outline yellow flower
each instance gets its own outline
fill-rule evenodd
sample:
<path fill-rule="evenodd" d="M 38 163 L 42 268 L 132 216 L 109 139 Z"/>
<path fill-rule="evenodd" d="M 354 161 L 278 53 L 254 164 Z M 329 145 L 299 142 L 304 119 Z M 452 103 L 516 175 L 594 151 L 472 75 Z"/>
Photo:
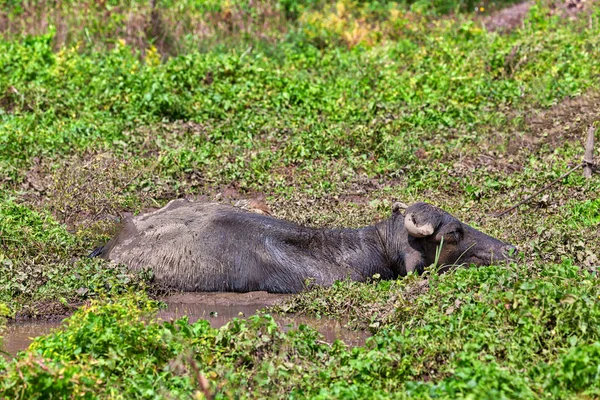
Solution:
<path fill-rule="evenodd" d="M 145 61 L 146 65 L 151 66 L 156 66 L 160 64 L 161 56 L 160 54 L 154 45 L 152 45 L 146 50 Z"/>

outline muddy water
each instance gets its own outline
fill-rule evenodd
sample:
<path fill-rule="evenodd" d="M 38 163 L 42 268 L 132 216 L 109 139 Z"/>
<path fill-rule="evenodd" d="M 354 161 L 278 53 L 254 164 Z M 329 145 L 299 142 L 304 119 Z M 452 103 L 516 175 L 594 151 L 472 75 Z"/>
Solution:
<path fill-rule="evenodd" d="M 2 338 L 2 345 L 0 349 L 1 350 L 11 356 L 15 356 L 18 351 L 25 350 L 32 341 L 32 338 L 50 333 L 55 328 L 60 327 L 61 320 L 43 321 L 34 320 L 32 321 L 9 323 L 4 331 L 1 332 Z"/>
<path fill-rule="evenodd" d="M 248 293 L 182 293 L 160 299 L 167 304 L 166 310 L 161 310 L 158 314 L 158 318 L 165 320 L 169 320 L 179 318 L 187 315 L 190 322 L 194 322 L 200 319 L 207 319 L 213 327 L 218 328 L 222 326 L 235 317 L 241 317 L 253 315 L 257 311 L 263 308 L 277 304 L 289 297 L 288 295 L 272 294 L 265 292 L 252 292 Z"/>
<path fill-rule="evenodd" d="M 286 299 L 288 295 L 271 294 L 264 292 L 252 292 L 250 293 L 183 293 L 170 296 L 162 299 L 168 307 L 158 313 L 158 318 L 167 321 L 185 316 L 189 317 L 190 324 L 202 318 L 208 320 L 215 329 L 224 325 L 233 318 L 243 318 L 254 314 L 259 310 L 265 307 L 274 305 Z M 366 332 L 349 330 L 343 327 L 343 323 L 337 320 L 325 318 L 317 319 L 304 316 L 290 315 L 288 316 L 276 316 L 277 323 L 285 330 L 304 324 L 312 327 L 320 332 L 324 336 L 324 340 L 330 343 L 337 339 L 344 341 L 348 346 L 361 346 L 370 335 Z M 49 333 L 55 328 L 60 326 L 61 321 L 43 321 L 34 320 L 23 322 L 9 323 L 3 333 L 3 343 L 2 350 L 12 356 L 27 348 L 31 342 L 32 338 Z"/>
<path fill-rule="evenodd" d="M 259 309 L 277 304 L 290 297 L 289 295 L 271 294 L 263 292 L 245 293 L 185 293 L 172 296 L 162 299 L 167 305 L 167 309 L 159 312 L 158 317 L 164 320 L 175 319 L 187 315 L 191 323 L 203 318 L 209 321 L 214 328 L 222 327 L 234 317 L 242 318 L 255 314 Z M 363 331 L 352 331 L 343 327 L 343 323 L 338 320 L 326 318 L 317 319 L 311 317 L 295 315 L 288 316 L 274 316 L 279 325 L 285 330 L 297 327 L 301 324 L 309 325 L 320 332 L 326 341 L 330 343 L 337 339 L 344 341 L 348 346 L 362 346 L 370 334 Z"/>

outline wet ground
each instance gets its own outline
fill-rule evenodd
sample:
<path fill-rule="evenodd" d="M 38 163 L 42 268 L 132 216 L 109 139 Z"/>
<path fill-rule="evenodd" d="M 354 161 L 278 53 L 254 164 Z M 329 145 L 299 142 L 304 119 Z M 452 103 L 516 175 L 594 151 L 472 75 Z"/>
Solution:
<path fill-rule="evenodd" d="M 273 294 L 262 292 L 253 292 L 249 293 L 185 293 L 177 294 L 161 299 L 167 304 L 167 308 L 158 312 L 158 318 L 167 321 L 188 315 L 190 324 L 202 318 L 208 320 L 215 329 L 224 325 L 233 318 L 243 318 L 254 314 L 259 310 L 276 304 L 286 299 L 289 295 Z M 297 327 L 301 324 L 309 325 L 320 332 L 329 344 L 338 338 L 350 346 L 358 346 L 363 345 L 370 334 L 364 331 L 352 331 L 344 327 L 343 321 L 326 318 L 317 319 L 312 317 L 293 315 L 275 316 L 282 329 L 286 329 Z M 15 356 L 17 352 L 27 349 L 33 338 L 50 333 L 52 329 L 60 327 L 61 321 L 30 320 L 13 323 L 9 323 L 3 334 L 3 343 L 2 350 L 11 356 Z"/>

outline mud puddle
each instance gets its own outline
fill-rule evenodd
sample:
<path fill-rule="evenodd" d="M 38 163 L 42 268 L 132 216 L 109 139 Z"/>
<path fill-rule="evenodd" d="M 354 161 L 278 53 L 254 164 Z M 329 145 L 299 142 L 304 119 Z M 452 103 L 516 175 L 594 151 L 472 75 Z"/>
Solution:
<path fill-rule="evenodd" d="M 191 324 L 199 319 L 207 319 L 213 328 L 218 328 L 224 325 L 233 318 L 243 318 L 253 315 L 259 310 L 284 301 L 289 295 L 271 294 L 264 292 L 253 292 L 249 293 L 182 293 L 160 299 L 166 303 L 167 307 L 159 312 L 157 316 L 160 320 L 168 321 L 187 316 Z M 370 333 L 363 331 L 352 331 L 344 327 L 342 322 L 333 319 L 325 318 L 318 319 L 305 316 L 287 315 L 285 316 L 274 316 L 278 323 L 284 330 L 297 327 L 301 324 L 309 325 L 321 333 L 327 343 L 331 343 L 338 338 L 350 346 L 363 346 Z M 32 320 L 23 322 L 9 323 L 2 334 L 2 350 L 13 358 L 19 351 L 26 350 L 33 338 L 50 333 L 55 328 L 60 327 L 61 321 L 48 321 Z"/>
<path fill-rule="evenodd" d="M 22 322 L 9 323 L 1 333 L 2 337 L 2 345 L 0 349 L 1 350 L 11 356 L 15 356 L 18 351 L 27 349 L 32 340 L 32 338 L 50 333 L 55 328 L 59 327 L 62 321 L 58 320 L 44 321 L 38 320 Z"/>

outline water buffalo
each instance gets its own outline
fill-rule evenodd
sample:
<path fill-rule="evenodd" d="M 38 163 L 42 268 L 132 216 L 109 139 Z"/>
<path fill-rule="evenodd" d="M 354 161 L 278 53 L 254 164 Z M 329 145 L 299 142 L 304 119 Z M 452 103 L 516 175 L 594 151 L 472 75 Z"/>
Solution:
<path fill-rule="evenodd" d="M 394 279 L 413 271 L 419 272 L 436 261 L 439 265 L 464 264 L 484 265 L 508 259 L 514 251 L 514 247 L 487 235 L 461 222 L 445 211 L 425 203 L 416 203 L 404 210 L 398 203 L 393 206 L 391 217 L 374 225 L 356 229 L 316 229 L 222 204 L 174 200 L 161 209 L 129 219 L 119 233 L 98 252 L 102 257 L 126 265 L 133 270 L 151 268 L 157 281 L 184 291 L 265 291 L 277 293 L 295 293 L 304 289 L 307 279 L 319 285 L 331 285 L 334 281 L 349 278 L 356 281 L 364 281 L 378 274 L 383 279 Z"/>

